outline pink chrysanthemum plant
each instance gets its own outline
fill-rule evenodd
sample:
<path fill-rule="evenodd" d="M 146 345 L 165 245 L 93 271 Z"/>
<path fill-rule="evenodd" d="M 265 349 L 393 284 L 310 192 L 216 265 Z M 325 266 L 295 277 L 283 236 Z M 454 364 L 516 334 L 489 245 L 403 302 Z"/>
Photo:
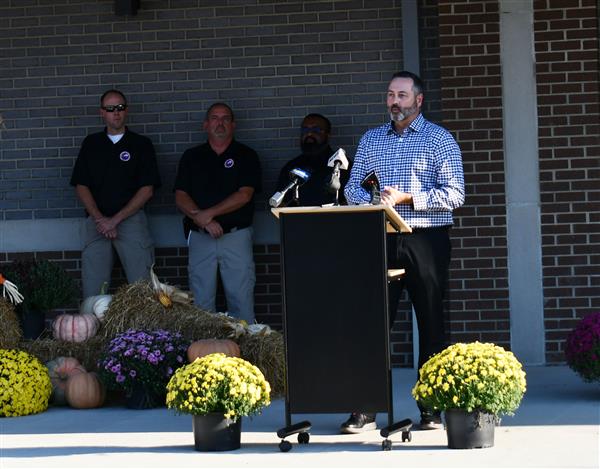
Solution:
<path fill-rule="evenodd" d="M 600 312 L 595 312 L 584 317 L 569 334 L 566 341 L 565 353 L 568 365 L 587 382 L 600 381 Z"/>

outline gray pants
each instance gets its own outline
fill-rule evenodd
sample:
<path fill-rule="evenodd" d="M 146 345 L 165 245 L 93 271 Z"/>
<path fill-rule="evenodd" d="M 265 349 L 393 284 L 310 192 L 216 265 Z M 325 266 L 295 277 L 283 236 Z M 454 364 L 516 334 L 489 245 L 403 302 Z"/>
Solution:
<path fill-rule="evenodd" d="M 210 311 L 216 311 L 215 300 L 217 285 L 217 267 L 219 270 L 225 292 L 228 312 L 233 316 L 245 320 L 250 324 L 254 322 L 254 300 L 255 270 L 252 247 L 253 247 L 252 236 L 253 230 L 249 227 L 225 234 L 218 239 L 214 239 L 205 232 L 191 232 L 188 240 L 189 250 L 189 260 L 188 267 L 190 288 L 194 295 L 195 304 L 201 308 Z"/>
<path fill-rule="evenodd" d="M 149 272 L 154 259 L 154 249 L 153 242 L 148 229 L 148 224 L 145 212 L 141 210 L 117 225 L 117 238 L 113 240 L 108 239 L 97 232 L 94 220 L 88 217 L 85 222 L 85 246 L 82 253 L 82 272 L 83 294 L 86 297 L 99 294 L 103 283 L 107 281 L 109 285 L 114 261 L 113 246 L 118 255 L 129 283 L 142 279 L 149 279 Z"/>

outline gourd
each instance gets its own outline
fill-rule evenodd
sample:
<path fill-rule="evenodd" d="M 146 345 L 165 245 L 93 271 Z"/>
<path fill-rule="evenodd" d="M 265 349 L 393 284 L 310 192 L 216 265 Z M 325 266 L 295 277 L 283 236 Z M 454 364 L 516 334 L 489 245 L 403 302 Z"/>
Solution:
<path fill-rule="evenodd" d="M 225 339 L 204 339 L 193 342 L 188 348 L 187 353 L 188 360 L 191 364 L 196 359 L 214 353 L 223 353 L 228 356 L 235 357 L 240 357 L 240 349 L 237 343 L 231 340 Z"/>
<path fill-rule="evenodd" d="M 51 400 L 56 405 L 66 405 L 65 391 L 68 378 L 73 375 L 87 372 L 85 369 L 76 358 L 70 357 L 58 357 L 45 364 L 48 369 L 52 385 L 52 391 Z"/>
<path fill-rule="evenodd" d="M 66 402 L 73 408 L 82 409 L 96 408 L 103 405 L 105 397 L 105 390 L 96 373 L 83 373 L 72 375 L 67 379 L 65 391 Z"/>
<path fill-rule="evenodd" d="M 53 324 L 53 334 L 55 339 L 72 342 L 82 342 L 95 335 L 97 331 L 99 323 L 97 318 L 92 314 L 64 314 L 57 317 Z"/>
<path fill-rule="evenodd" d="M 99 295 L 90 296 L 84 299 L 80 307 L 80 314 L 94 314 L 101 322 L 104 318 L 104 316 L 109 307 L 110 303 L 112 300 L 112 295 L 105 294 L 107 286 L 108 286 L 105 281 Z"/>

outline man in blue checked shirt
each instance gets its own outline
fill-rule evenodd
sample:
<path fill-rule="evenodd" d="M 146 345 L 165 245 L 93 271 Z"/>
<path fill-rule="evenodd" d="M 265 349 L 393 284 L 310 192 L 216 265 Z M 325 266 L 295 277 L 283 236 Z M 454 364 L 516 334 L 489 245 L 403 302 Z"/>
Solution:
<path fill-rule="evenodd" d="M 391 122 L 366 132 L 359 143 L 349 181 L 345 187 L 345 195 L 349 204 L 368 204 L 372 195 L 360 186 L 366 175 L 374 170 L 382 187 L 381 202 L 394 208 L 413 230 L 410 234 L 388 234 L 388 268 L 405 268 L 406 272 L 401 282 L 391 282 L 389 288 L 390 328 L 393 324 L 402 289 L 406 287 L 415 310 L 419 333 L 419 369 L 429 357 L 445 348 L 443 301 L 448 277 L 451 249 L 449 230 L 453 223 L 452 211 L 464 203 L 464 177 L 460 150 L 455 140 L 447 130 L 426 120 L 421 113 L 424 96 L 422 80 L 413 73 L 402 71 L 393 75 L 387 91 L 387 105 Z M 357 433 L 376 428 L 375 415 L 356 412 L 341 427 L 342 433 Z M 441 428 L 440 413 L 420 407 L 422 429 Z"/>

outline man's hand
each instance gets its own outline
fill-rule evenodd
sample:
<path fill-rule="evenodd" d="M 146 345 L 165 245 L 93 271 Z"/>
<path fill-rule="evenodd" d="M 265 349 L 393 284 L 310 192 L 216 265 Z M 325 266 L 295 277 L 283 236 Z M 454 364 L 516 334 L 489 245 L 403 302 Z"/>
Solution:
<path fill-rule="evenodd" d="M 204 228 L 213 239 L 217 239 L 224 235 L 222 227 L 217 221 L 211 221 L 211 222 L 207 224 Z"/>
<path fill-rule="evenodd" d="M 196 225 L 201 228 L 204 229 L 213 221 L 213 217 L 208 210 L 195 210 L 193 213 L 193 220 Z"/>
<path fill-rule="evenodd" d="M 116 229 L 118 224 L 114 217 L 102 217 L 95 218 L 96 227 L 97 231 L 106 237 L 110 239 L 115 239 L 111 236 L 113 233 L 116 238 Z"/>
<path fill-rule="evenodd" d="M 398 204 L 412 204 L 412 196 L 410 193 L 400 192 L 397 188 L 390 186 L 385 186 L 383 191 L 381 193 L 381 198 L 382 204 L 390 206 L 394 206 Z"/>
<path fill-rule="evenodd" d="M 105 233 L 104 236 L 108 239 L 116 239 L 118 234 L 116 227 L 114 230 L 111 230 Z"/>

